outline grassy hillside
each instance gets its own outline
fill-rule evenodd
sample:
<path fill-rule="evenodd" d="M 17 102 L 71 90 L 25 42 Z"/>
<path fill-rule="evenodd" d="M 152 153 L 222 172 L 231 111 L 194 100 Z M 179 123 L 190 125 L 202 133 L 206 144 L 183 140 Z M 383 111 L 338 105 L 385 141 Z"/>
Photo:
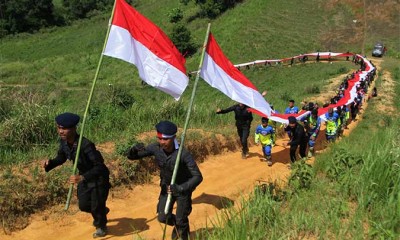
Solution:
<path fill-rule="evenodd" d="M 13 102 L 12 108 L 4 109 L 2 126 L 4 130 L 0 142 L 7 147 L 10 152 L 21 145 L 32 145 L 54 143 L 56 138 L 51 117 L 62 111 L 72 111 L 82 114 L 104 40 L 108 18 L 108 13 L 89 20 L 77 22 L 72 27 L 48 29 L 33 35 L 23 35 L 3 39 L 0 48 L 1 60 L 2 102 Z M 322 14 L 316 11 L 321 1 L 310 2 L 297 7 L 294 1 L 286 6 L 284 13 L 278 12 L 285 5 L 272 1 L 245 1 L 212 22 L 212 30 L 227 56 L 235 63 L 259 59 L 289 56 L 319 48 L 316 28 L 322 31 L 322 26 L 315 25 L 311 29 L 307 20 L 309 15 L 321 18 Z M 122 61 L 105 57 L 92 105 L 91 112 L 92 117 L 87 130 L 87 136 L 98 142 L 110 140 L 130 138 L 141 132 L 151 130 L 155 122 L 162 118 L 169 118 L 182 124 L 191 90 L 191 84 L 180 102 L 176 103 L 167 95 L 150 87 L 141 85 L 135 67 Z M 214 117 L 215 108 L 228 106 L 233 103 L 227 98 L 201 81 L 195 105 L 192 124 L 192 128 L 218 129 L 231 123 L 232 116 Z M 168 33 L 171 27 L 167 21 L 166 15 L 170 9 L 179 6 L 178 1 L 166 1 L 162 5 L 155 1 L 137 1 L 137 8 Z M 274 69 L 261 69 L 245 72 L 260 89 L 265 88 L 269 76 L 274 76 L 273 81 L 287 82 L 288 78 L 295 78 L 296 71 L 294 67 L 288 72 L 282 73 Z M 313 84 L 321 86 L 320 78 L 328 71 L 330 76 L 341 73 L 342 65 L 336 64 L 332 66 L 299 66 L 299 72 L 303 68 L 309 68 L 310 74 L 299 79 L 304 85 Z M 203 42 L 207 19 L 194 18 L 197 10 L 193 4 L 183 7 L 187 19 L 193 19 L 188 24 L 197 43 Z M 279 84 L 276 88 L 273 83 L 267 83 L 269 92 L 293 92 L 284 88 L 293 84 Z M 30 129 L 24 129 L 20 120 L 28 114 L 27 124 L 41 133 L 39 140 Z M 188 71 L 198 67 L 199 54 L 187 60 Z M 127 108 L 115 108 L 121 99 L 130 99 L 131 106 Z M 287 97 L 272 99 L 277 107 L 284 108 Z M 308 95 L 296 92 L 296 96 L 288 96 L 300 101 Z M 8 158 L 15 160 L 21 158 L 8 154 L 1 160 L 6 163 Z M 297 18 L 300 10 L 308 13 L 302 18 Z M 34 116 L 36 114 L 41 117 L 40 127 Z M 351 66 L 345 66 L 350 70 Z"/>
<path fill-rule="evenodd" d="M 50 157 L 55 153 L 57 146 L 54 118 L 59 112 L 70 111 L 82 115 L 100 55 L 107 28 L 109 12 L 87 20 L 79 21 L 68 27 L 47 29 L 34 34 L 23 34 L 0 39 L 0 162 L 6 169 L 2 177 L 6 180 L 0 186 L 0 195 L 5 196 L 9 185 L 17 186 L 12 170 L 16 163 L 22 168 L 33 161 Z M 230 60 L 235 64 L 260 59 L 275 59 L 318 50 L 340 52 L 349 51 L 360 52 L 364 49 L 368 56 L 374 41 L 383 40 L 388 46 L 388 54 L 397 64 L 400 55 L 398 9 L 395 1 L 367 1 L 366 7 L 360 6 L 359 1 L 327 1 L 319 0 L 301 1 L 246 0 L 212 21 L 212 31 L 221 47 Z M 135 140 L 140 133 L 153 130 L 155 123 L 161 119 L 170 119 L 182 127 L 193 84 L 193 80 L 179 102 L 175 102 L 171 97 L 149 86 L 142 86 L 135 67 L 119 60 L 105 57 L 91 107 L 85 135 L 97 143 L 111 141 L 117 144 L 117 152 L 106 156 L 107 161 L 129 168 L 121 162 L 123 158 L 118 153 Z M 242 72 L 261 90 L 269 90 L 268 100 L 274 103 L 276 109 L 283 111 L 289 97 L 299 102 L 319 94 L 309 88 L 321 90 L 329 79 L 354 70 L 356 66 L 348 62 L 334 62 L 334 64 L 307 64 L 290 67 L 284 66 L 251 68 Z M 190 127 L 206 130 L 214 134 L 221 133 L 228 137 L 233 136 L 233 147 L 235 140 L 232 115 L 216 116 L 214 112 L 217 107 L 229 107 L 233 102 L 201 80 L 196 97 Z M 198 10 L 193 3 L 182 7 L 178 1 L 137 0 L 135 7 L 169 34 L 172 28 L 166 15 L 172 8 L 181 7 L 184 11 L 186 21 L 196 43 L 202 45 L 207 24 L 210 20 L 196 17 Z M 64 196 L 62 181 L 66 171 L 57 175 L 60 184 L 52 186 L 47 191 L 54 194 L 42 198 L 48 202 L 57 201 L 57 197 Z M 187 71 L 197 70 L 200 52 L 187 59 Z M 37 205 L 40 201 L 28 204 L 24 201 L 39 200 L 31 195 L 21 196 L 13 194 L 26 206 Z M 43 192 L 34 185 L 26 185 L 33 180 L 28 178 L 19 182 L 30 189 L 28 193 Z M 4 211 L 12 209 L 4 203 L 12 203 L 12 196 L 7 202 L 3 196 L 0 200 Z M 36 167 L 29 170 L 33 176 L 44 178 Z M 364 15 L 368 21 L 366 31 L 362 30 Z M 188 136 L 189 143 L 204 136 Z M 359 21 L 352 25 L 354 18 Z"/>

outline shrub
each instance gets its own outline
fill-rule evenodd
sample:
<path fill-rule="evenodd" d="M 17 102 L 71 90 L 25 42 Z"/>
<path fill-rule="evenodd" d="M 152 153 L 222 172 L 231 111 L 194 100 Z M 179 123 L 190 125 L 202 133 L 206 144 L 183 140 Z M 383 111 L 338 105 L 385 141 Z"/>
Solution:
<path fill-rule="evenodd" d="M 123 87 L 115 87 L 111 84 L 110 87 L 106 92 L 107 97 L 107 101 L 113 106 L 119 107 L 123 109 L 127 109 L 131 107 L 135 102 L 135 99 L 131 96 L 127 90 L 122 88 Z"/>
<path fill-rule="evenodd" d="M 349 70 L 347 67 L 340 67 L 337 72 L 339 74 L 344 74 L 350 71 Z"/>
<path fill-rule="evenodd" d="M 91 12 L 95 12 L 95 10 L 103 10 L 111 4 L 111 1 L 105 0 L 87 0 L 83 1 L 79 0 L 63 0 L 62 3 L 63 5 L 67 10 L 68 17 L 72 19 L 77 19 L 84 18 L 89 16 Z"/>
<path fill-rule="evenodd" d="M 236 4 L 237 3 L 242 1 L 240 0 L 195 0 L 195 2 L 200 8 L 200 16 L 211 18 L 215 18 L 225 11 L 230 8 L 233 8 Z M 181 0 L 182 4 L 186 4 L 190 1 L 188 0 Z"/>
<path fill-rule="evenodd" d="M 188 28 L 184 25 L 180 23 L 173 25 L 172 35 L 171 33 L 171 39 L 179 51 L 185 56 L 190 56 L 194 54 L 196 52 L 197 48 L 196 44 L 193 42 L 191 34 Z"/>
<path fill-rule="evenodd" d="M 11 118 L 6 119 L 3 123 L 0 135 L 0 143 L 13 149 L 14 150 L 28 150 L 32 145 L 39 144 L 46 144 L 51 142 L 56 137 L 53 117 L 54 114 L 49 107 L 28 103 L 20 106 L 17 114 Z"/>
<path fill-rule="evenodd" d="M 181 21 L 183 17 L 183 13 L 181 9 L 179 8 L 175 8 L 171 10 L 169 14 L 168 12 L 168 16 L 170 23 L 177 23 Z"/>
<path fill-rule="evenodd" d="M 10 0 L 6 1 L 0 1 L 0 37 L 4 36 L 7 34 L 12 34 L 24 32 L 33 32 L 41 28 L 53 25 L 55 22 L 53 11 L 54 7 L 52 0 Z"/>
<path fill-rule="evenodd" d="M 326 170 L 327 171 L 327 175 L 330 179 L 335 180 L 340 180 L 341 176 L 346 173 L 347 170 L 352 168 L 357 165 L 363 164 L 363 160 L 362 157 L 353 154 L 349 152 L 345 149 L 343 148 L 339 148 L 334 152 L 329 165 Z"/>
<path fill-rule="evenodd" d="M 0 99 L 0 122 L 4 121 L 7 118 L 11 116 L 12 109 L 12 105 L 10 103 L 8 99 Z"/>
<path fill-rule="evenodd" d="M 304 161 L 306 160 L 301 160 L 301 161 L 294 163 L 292 169 L 291 174 L 289 178 L 289 185 L 294 192 L 295 192 L 302 189 L 309 189 L 311 185 L 313 178 L 313 170 L 311 166 Z"/>
<path fill-rule="evenodd" d="M 315 85 L 310 85 L 312 86 L 306 86 L 304 90 L 305 93 L 308 94 L 319 94 L 320 92 L 320 91 L 319 87 Z"/>

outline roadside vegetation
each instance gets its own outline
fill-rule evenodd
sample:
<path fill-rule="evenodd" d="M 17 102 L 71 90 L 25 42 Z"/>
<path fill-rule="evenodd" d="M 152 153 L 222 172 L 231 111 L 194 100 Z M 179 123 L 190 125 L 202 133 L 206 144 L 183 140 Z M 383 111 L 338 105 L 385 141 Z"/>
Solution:
<path fill-rule="evenodd" d="M 67 185 L 65 180 L 72 170 L 66 167 L 46 175 L 40 165 L 40 160 L 53 157 L 58 146 L 54 118 L 57 114 L 65 111 L 76 112 L 82 116 L 105 36 L 109 13 L 95 12 L 90 18 L 71 22 L 69 26 L 42 29 L 34 34 L 9 35 L 0 39 L 0 161 L 1 168 L 0 203 L 2 226 L 5 230 L 23 228 L 27 223 L 27 216 L 52 204 L 65 201 Z M 234 64 L 262 59 L 283 58 L 317 50 L 339 52 L 361 52 L 361 39 L 357 39 L 349 45 L 347 39 L 355 40 L 351 35 L 329 43 L 325 38 L 329 35 L 333 40 L 338 33 L 332 26 L 342 26 L 361 16 L 352 1 L 336 4 L 332 1 L 312 0 L 300 4 L 293 0 L 288 2 L 266 0 L 241 1 L 232 8 L 225 9 L 211 19 L 201 15 L 193 0 L 184 5 L 178 1 L 150 1 L 134 1 L 135 7 L 169 34 L 173 31 L 173 25 L 166 20 L 173 9 L 179 7 L 183 12 L 183 21 L 190 32 L 195 45 L 202 45 L 207 22 L 212 21 L 212 31 L 224 52 Z M 134 66 L 121 61 L 105 57 L 91 107 L 84 135 L 99 145 L 112 142 L 112 148 L 103 153 L 112 171 L 112 186 L 147 182 L 156 170 L 149 159 L 137 163 L 127 162 L 123 156 L 125 149 L 154 128 L 154 124 L 161 119 L 169 119 L 183 127 L 187 107 L 192 88 L 192 81 L 179 102 L 150 86 L 142 85 Z M 278 216 L 267 221 L 269 227 L 275 220 L 289 224 L 290 212 L 297 212 L 299 216 L 293 225 L 308 225 L 308 220 L 297 205 L 290 206 L 289 199 L 310 198 L 315 192 L 307 189 L 316 189 L 338 198 L 341 184 L 337 179 L 343 176 L 328 175 L 328 169 L 333 169 L 338 158 L 362 160 L 347 169 L 363 169 L 369 161 L 368 151 L 376 135 L 361 142 L 359 148 L 352 149 L 354 142 L 343 141 L 335 146 L 326 155 L 325 165 L 316 163 L 316 169 L 299 166 L 307 177 L 307 184 L 299 190 L 290 188 L 271 193 L 255 190 L 255 196 L 262 197 L 243 204 L 259 206 L 254 213 L 274 211 Z M 319 94 L 332 78 L 351 72 L 358 68 L 350 62 L 333 63 L 299 64 L 292 66 L 253 67 L 241 70 L 261 91 L 268 90 L 267 99 L 272 102 L 277 110 L 283 110 L 292 97 L 297 103 Z M 231 106 L 233 102 L 216 90 L 201 81 L 198 87 L 190 125 L 193 130 L 187 134 L 187 144 L 200 162 L 209 154 L 216 154 L 226 151 L 234 151 L 238 146 L 231 115 L 215 115 L 216 108 Z M 361 193 L 347 191 L 338 202 L 344 199 L 347 217 L 359 216 L 356 221 L 364 222 L 369 231 L 381 226 L 372 224 L 369 219 L 377 220 L 368 207 L 365 201 L 357 198 Z M 395 60 L 385 60 L 386 68 L 398 82 L 400 73 L 396 65 L 400 57 L 398 34 L 386 30 L 382 32 L 389 49 L 388 56 Z M 378 128 L 374 121 L 390 123 L 382 136 L 380 144 L 384 142 L 394 144 L 394 139 L 387 140 L 388 136 L 393 136 L 397 122 L 392 116 L 382 117 L 371 110 L 355 132 L 362 131 L 364 125 Z M 340 229 L 333 229 L 316 224 L 313 232 L 301 227 L 287 234 L 294 236 L 312 232 L 313 236 L 332 236 L 344 236 Z M 381 22 L 373 22 L 367 35 L 366 52 L 378 38 L 381 23 L 392 19 L 392 8 Z M 197 70 L 200 55 L 199 50 L 187 59 L 187 72 Z M 398 196 L 393 196 L 390 190 L 385 196 L 377 193 L 381 201 L 398 200 Z M 286 209 L 287 219 L 280 220 L 280 209 Z M 388 158 L 389 167 L 392 156 L 390 152 L 378 157 Z M 320 175 L 325 177 L 322 184 L 315 182 Z M 234 222 L 236 218 L 229 218 L 226 230 Z M 241 230 L 240 235 L 252 231 L 250 227 Z M 363 189 L 353 185 L 348 187 L 355 191 Z M 336 22 L 332 22 L 325 16 L 335 16 Z M 247 221 L 245 225 L 258 226 L 255 222 Z M 381 225 L 389 231 L 387 237 L 394 232 L 385 225 Z M 397 172 L 384 172 L 386 178 Z M 326 189 L 337 181 L 339 186 Z M 364 170 L 364 179 L 371 172 Z M 357 28 L 350 28 L 350 32 L 358 32 Z M 152 136 L 143 141 L 153 141 Z M 54 4 L 60 7 L 60 0 Z M 267 219 L 259 216 L 261 222 Z M 388 29 L 396 29 L 391 24 Z M 348 141 L 356 137 L 350 136 Z"/>

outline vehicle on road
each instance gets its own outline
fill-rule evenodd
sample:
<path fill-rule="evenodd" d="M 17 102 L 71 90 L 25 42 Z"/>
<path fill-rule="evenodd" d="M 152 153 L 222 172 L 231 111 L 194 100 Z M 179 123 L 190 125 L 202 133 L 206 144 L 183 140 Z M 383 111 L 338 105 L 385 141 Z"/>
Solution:
<path fill-rule="evenodd" d="M 384 43 L 379 42 L 377 43 L 376 43 L 372 51 L 372 56 L 377 57 L 382 57 L 385 53 L 386 49 L 384 45 L 382 44 Z"/>

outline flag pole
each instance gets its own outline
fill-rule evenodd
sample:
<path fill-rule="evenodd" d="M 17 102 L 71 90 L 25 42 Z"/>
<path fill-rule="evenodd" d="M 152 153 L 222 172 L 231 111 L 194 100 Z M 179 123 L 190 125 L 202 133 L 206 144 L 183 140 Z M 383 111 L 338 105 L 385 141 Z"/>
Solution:
<path fill-rule="evenodd" d="M 93 80 L 92 85 L 89 96 L 87 102 L 86 108 L 84 114 L 78 142 L 76 155 L 75 158 L 72 172 L 72 176 L 76 174 L 77 165 L 79 157 L 82 139 L 88 112 L 91 101 L 97 80 L 101 65 L 102 65 L 103 55 L 108 39 L 109 34 L 110 32 L 111 24 L 113 19 L 116 3 L 117 0 L 115 0 L 114 3 L 111 15 L 109 22 L 107 31 L 101 55 L 98 64 L 95 75 Z M 68 210 L 70 203 L 72 195 L 72 193 L 74 185 L 72 182 L 70 185 L 68 194 L 64 210 Z"/>
<path fill-rule="evenodd" d="M 205 52 L 207 45 L 210 31 L 211 23 L 208 23 L 208 26 L 206 35 L 205 40 L 203 46 L 200 62 L 193 89 L 187 113 L 184 127 L 183 132 L 181 136 L 181 140 L 180 145 L 178 152 L 177 157 L 175 164 L 171 182 L 171 185 L 175 183 L 178 168 L 184 143 L 186 133 L 189 121 L 196 91 L 201 69 L 203 64 Z M 167 216 L 172 197 L 171 193 L 170 194 L 169 192 L 164 212 Z"/>

